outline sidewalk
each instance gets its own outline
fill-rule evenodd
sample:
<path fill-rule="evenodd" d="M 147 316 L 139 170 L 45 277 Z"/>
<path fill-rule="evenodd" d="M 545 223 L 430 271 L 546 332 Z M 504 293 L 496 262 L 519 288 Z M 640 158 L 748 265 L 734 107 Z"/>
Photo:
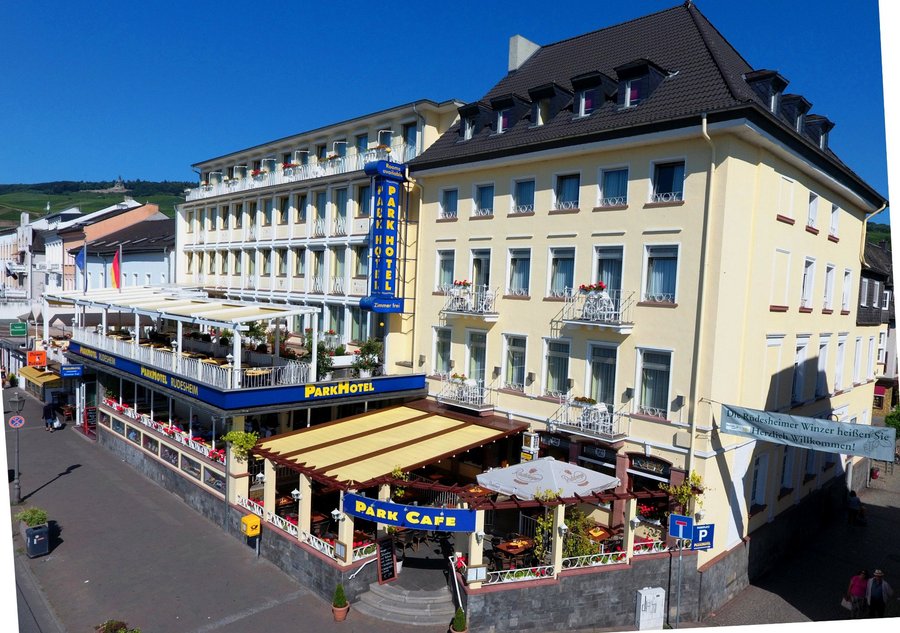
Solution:
<path fill-rule="evenodd" d="M 19 431 L 22 505 L 36 505 L 46 510 L 58 529 L 49 555 L 29 560 L 21 553 L 25 548 L 16 529 L 13 542 L 17 553 L 17 583 L 24 589 L 19 595 L 19 614 L 34 612 L 38 625 L 21 631 L 49 631 L 54 618 L 61 622 L 61 632 L 81 633 L 108 619 L 117 618 L 148 633 L 223 633 L 316 631 L 324 632 L 444 633 L 446 627 L 406 627 L 373 619 L 351 610 L 346 623 L 334 624 L 329 604 L 307 591 L 273 565 L 256 557 L 254 551 L 207 520 L 180 500 L 71 428 L 48 434 L 40 421 L 41 403 L 26 394 L 25 427 Z M 14 465 L 15 433 L 5 425 L 10 466 Z M 33 592 L 27 590 L 29 571 L 35 580 Z M 7 403 L 14 390 L 6 389 Z M 50 606 L 42 606 L 41 594 Z"/>
<path fill-rule="evenodd" d="M 868 526 L 848 526 L 843 514 L 812 536 L 806 548 L 784 561 L 783 567 L 759 579 L 703 622 L 709 625 L 733 625 L 836 620 L 847 620 L 849 612 L 840 607 L 839 601 L 849 582 L 850 577 L 861 569 L 866 569 L 870 574 L 876 569 L 883 570 L 887 581 L 897 590 L 900 586 L 900 546 L 897 541 L 897 527 L 900 523 L 900 466 L 890 476 L 882 466 L 881 476 L 859 494 L 867 514 Z M 886 608 L 886 616 L 900 617 L 900 604 L 896 599 Z"/>

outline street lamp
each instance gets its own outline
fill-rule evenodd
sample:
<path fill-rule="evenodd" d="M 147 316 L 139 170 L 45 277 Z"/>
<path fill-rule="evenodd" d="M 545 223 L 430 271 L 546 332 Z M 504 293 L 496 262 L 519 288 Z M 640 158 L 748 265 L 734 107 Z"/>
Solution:
<path fill-rule="evenodd" d="M 21 503 L 21 494 L 19 460 L 19 429 L 17 426 L 16 430 L 15 472 L 14 487 L 16 504 Z M 26 399 L 17 390 L 10 399 L 10 403 L 17 416 L 22 413 Z"/>

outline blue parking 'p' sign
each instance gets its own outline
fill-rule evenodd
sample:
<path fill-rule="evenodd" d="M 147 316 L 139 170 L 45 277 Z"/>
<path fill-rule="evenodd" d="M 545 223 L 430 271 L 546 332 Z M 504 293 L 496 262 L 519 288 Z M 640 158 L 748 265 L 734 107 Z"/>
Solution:
<path fill-rule="evenodd" d="M 711 549 L 713 545 L 714 531 L 714 524 L 703 524 L 701 525 L 695 525 L 693 529 L 693 535 L 691 547 L 692 550 L 702 550 Z"/>
<path fill-rule="evenodd" d="M 672 514 L 669 517 L 669 536 L 680 539 L 691 539 L 693 535 L 693 519 L 690 517 L 680 515 Z"/>

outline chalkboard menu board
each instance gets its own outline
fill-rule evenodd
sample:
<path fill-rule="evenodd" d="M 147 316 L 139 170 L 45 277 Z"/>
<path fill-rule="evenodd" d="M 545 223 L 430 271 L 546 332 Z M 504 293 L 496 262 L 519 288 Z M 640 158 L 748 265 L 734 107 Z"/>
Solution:
<path fill-rule="evenodd" d="M 377 540 L 377 554 L 378 582 L 381 584 L 396 580 L 396 563 L 394 545 L 394 541 L 392 537 L 388 537 Z"/>
<path fill-rule="evenodd" d="M 96 426 L 97 422 L 97 407 L 87 407 L 86 410 L 88 425 L 92 427 Z"/>

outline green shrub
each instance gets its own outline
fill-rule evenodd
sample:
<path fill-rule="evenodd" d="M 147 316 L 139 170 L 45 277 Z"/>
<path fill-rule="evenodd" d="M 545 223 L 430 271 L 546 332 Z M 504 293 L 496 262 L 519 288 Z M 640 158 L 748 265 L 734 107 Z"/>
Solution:
<path fill-rule="evenodd" d="M 47 523 L 48 516 L 46 511 L 36 507 L 31 507 L 16 514 L 15 519 L 19 521 L 24 521 L 28 527 L 33 527 Z"/>
<path fill-rule="evenodd" d="M 346 598 L 345 591 L 343 585 L 339 583 L 336 587 L 333 598 L 333 606 L 339 608 L 345 607 L 348 603 Z"/>
<path fill-rule="evenodd" d="M 461 607 L 457 609 L 452 622 L 452 630 L 457 632 L 461 632 L 466 630 L 466 617 L 464 612 Z"/>

